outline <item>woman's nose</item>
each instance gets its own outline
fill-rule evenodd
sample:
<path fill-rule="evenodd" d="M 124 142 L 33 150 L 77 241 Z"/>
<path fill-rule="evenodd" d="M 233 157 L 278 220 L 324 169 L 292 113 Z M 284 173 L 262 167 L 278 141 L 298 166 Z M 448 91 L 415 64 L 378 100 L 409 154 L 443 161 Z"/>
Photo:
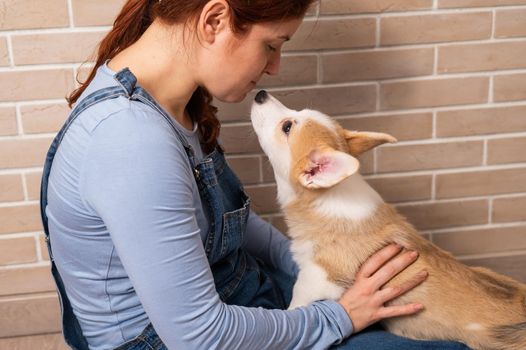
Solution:
<path fill-rule="evenodd" d="M 281 58 L 281 53 L 279 50 L 276 54 L 271 57 L 265 69 L 265 73 L 269 74 L 270 75 L 277 75 L 279 71 L 279 69 Z"/>

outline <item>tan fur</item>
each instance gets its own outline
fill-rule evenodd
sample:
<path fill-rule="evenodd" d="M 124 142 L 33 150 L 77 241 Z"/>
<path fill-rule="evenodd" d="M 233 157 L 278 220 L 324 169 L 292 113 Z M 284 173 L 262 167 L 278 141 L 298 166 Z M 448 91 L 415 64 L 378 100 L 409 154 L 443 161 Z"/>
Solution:
<path fill-rule="evenodd" d="M 373 215 L 358 222 L 348 219 L 334 219 L 319 214 L 311 204 L 327 189 L 307 189 L 296 181 L 308 162 L 307 156 L 312 150 L 330 148 L 351 153 L 353 157 L 379 144 L 392 141 L 388 138 L 369 141 L 357 139 L 337 125 L 338 137 L 332 131 L 313 121 L 309 121 L 298 131 L 290 137 L 292 159 L 290 181 L 296 192 L 296 198 L 284 207 L 290 237 L 295 240 L 307 240 L 313 243 L 315 261 L 326 270 L 330 280 L 342 286 L 349 287 L 353 282 L 354 275 L 367 258 L 384 246 L 394 242 L 403 245 L 406 249 L 418 251 L 420 255 L 418 260 L 386 285 L 398 285 L 423 269 L 429 271 L 429 277 L 423 284 L 393 301 L 392 304 L 403 304 L 411 302 L 422 302 L 426 309 L 417 315 L 388 319 L 383 322 L 389 331 L 399 335 L 417 339 L 440 339 L 461 341 L 476 350 L 502 349 L 526 350 L 526 286 L 512 279 L 483 268 L 470 268 L 455 260 L 453 256 L 437 247 L 420 235 L 410 223 L 388 204 L 380 204 Z"/>

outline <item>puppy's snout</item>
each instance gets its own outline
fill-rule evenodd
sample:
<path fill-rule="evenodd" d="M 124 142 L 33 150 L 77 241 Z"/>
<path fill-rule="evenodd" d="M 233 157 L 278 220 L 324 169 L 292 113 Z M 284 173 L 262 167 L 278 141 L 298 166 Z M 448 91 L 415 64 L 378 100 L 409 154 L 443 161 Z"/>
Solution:
<path fill-rule="evenodd" d="M 264 90 L 262 90 L 258 92 L 255 97 L 255 102 L 259 104 L 263 104 L 268 98 L 268 93 Z"/>

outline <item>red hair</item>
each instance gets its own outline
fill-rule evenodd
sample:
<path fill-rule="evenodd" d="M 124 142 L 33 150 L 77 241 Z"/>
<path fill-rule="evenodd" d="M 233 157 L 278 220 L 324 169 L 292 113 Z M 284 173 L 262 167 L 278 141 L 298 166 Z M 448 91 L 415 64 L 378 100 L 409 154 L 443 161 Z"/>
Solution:
<path fill-rule="evenodd" d="M 197 17 L 203 8 L 210 0 L 127 0 L 117 17 L 111 30 L 100 43 L 95 64 L 88 77 L 81 85 L 68 96 L 67 100 L 70 107 L 74 104 L 93 79 L 97 70 L 106 60 L 111 59 L 119 53 L 137 41 L 155 19 L 159 18 L 166 24 L 186 23 Z M 317 0 L 226 0 L 230 7 L 231 25 L 234 32 L 242 34 L 253 24 L 303 17 L 311 4 Z M 187 106 L 187 110 L 194 121 L 198 123 L 201 140 L 205 152 L 209 152 L 216 147 L 220 124 L 216 116 L 217 108 L 211 105 L 212 95 L 203 87 L 199 87 L 192 96 Z"/>

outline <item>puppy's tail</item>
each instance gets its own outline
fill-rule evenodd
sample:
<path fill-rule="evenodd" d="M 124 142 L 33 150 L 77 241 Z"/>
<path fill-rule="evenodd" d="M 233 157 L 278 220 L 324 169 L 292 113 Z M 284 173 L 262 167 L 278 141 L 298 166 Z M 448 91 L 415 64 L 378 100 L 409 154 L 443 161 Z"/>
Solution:
<path fill-rule="evenodd" d="M 499 348 L 513 350 L 521 350 L 526 349 L 526 322 L 523 322 L 511 325 L 498 326 L 493 328 L 491 332 L 492 333 L 492 337 L 495 341 L 498 344 Z"/>

